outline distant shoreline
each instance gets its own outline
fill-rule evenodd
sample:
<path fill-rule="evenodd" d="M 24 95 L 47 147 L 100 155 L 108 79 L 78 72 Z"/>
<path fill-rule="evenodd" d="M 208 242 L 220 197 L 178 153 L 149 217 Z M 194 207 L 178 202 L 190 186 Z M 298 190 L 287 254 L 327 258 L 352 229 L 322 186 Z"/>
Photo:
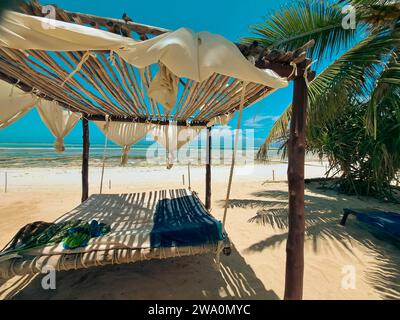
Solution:
<path fill-rule="evenodd" d="M 29 143 L 0 143 L 0 168 L 23 168 L 32 167 L 39 168 L 58 167 L 81 167 L 81 145 L 67 144 L 66 149 L 63 153 L 56 153 L 52 144 L 48 143 L 33 144 Z M 166 153 L 164 148 L 138 144 L 132 147 L 129 153 L 129 158 L 127 167 L 161 167 L 165 166 Z M 103 145 L 97 145 L 95 144 L 90 146 L 90 166 L 99 167 L 103 165 L 103 160 L 105 155 L 105 165 L 108 167 L 120 167 L 121 147 L 114 145 L 110 145 L 105 151 Z M 193 167 L 205 165 L 205 148 L 184 146 L 178 153 L 176 166 L 186 166 L 189 162 Z M 212 160 L 213 166 L 223 166 L 231 164 L 232 148 L 218 148 L 212 149 Z M 251 148 L 247 149 L 243 148 L 238 150 L 237 161 L 237 165 L 262 164 L 265 162 L 255 160 L 258 148 Z M 278 148 L 269 150 L 269 158 L 271 162 L 278 163 L 285 163 L 286 161 L 281 159 Z M 316 162 L 321 161 L 314 155 L 308 155 L 306 160 Z"/>

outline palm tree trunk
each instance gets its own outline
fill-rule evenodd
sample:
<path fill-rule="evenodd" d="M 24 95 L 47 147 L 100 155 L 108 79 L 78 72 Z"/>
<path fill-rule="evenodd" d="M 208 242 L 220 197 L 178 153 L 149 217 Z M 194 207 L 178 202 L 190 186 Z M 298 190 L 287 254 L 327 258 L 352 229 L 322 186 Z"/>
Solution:
<path fill-rule="evenodd" d="M 292 114 L 290 126 L 290 136 L 288 146 L 288 170 L 289 204 L 289 227 L 286 251 L 287 255 L 286 264 L 285 291 L 284 298 L 288 300 L 302 300 L 303 292 L 304 258 L 304 233 L 305 229 L 304 206 L 304 174 L 305 152 L 305 136 L 307 97 L 307 85 L 304 77 L 306 62 L 298 65 L 297 75 L 294 80 L 294 88 L 292 108 Z"/>

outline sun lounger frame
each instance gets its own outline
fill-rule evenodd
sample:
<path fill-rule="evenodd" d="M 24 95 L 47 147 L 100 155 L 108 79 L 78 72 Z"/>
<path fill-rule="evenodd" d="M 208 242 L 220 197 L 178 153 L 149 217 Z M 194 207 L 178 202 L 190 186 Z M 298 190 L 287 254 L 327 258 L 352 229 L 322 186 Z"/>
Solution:
<path fill-rule="evenodd" d="M 231 252 L 229 236 L 224 232 L 224 240 L 213 243 L 189 246 L 180 246 L 153 248 L 135 248 L 121 247 L 111 248 L 97 247 L 86 251 L 80 250 L 64 252 L 44 253 L 37 254 L 29 253 L 19 256 L 13 256 L 6 260 L 0 262 L 0 277 L 6 279 L 10 278 L 14 276 L 31 275 L 39 273 L 50 268 L 59 271 L 75 270 L 80 269 L 117 264 L 124 264 L 150 260 L 156 260 L 195 255 L 210 253 L 216 255 L 215 261 L 218 269 L 220 264 L 220 254 L 229 255 Z M 87 202 L 82 204 L 75 209 L 55 220 L 60 222 L 68 216 L 72 217 L 75 215 L 74 210 L 78 210 L 77 212 L 84 212 L 85 208 L 95 207 L 97 203 L 89 203 Z M 191 195 L 195 200 L 196 205 L 200 206 L 204 212 L 211 216 L 211 214 L 200 200 L 196 192 L 191 191 Z M 101 195 L 101 197 L 107 197 L 107 195 Z"/>

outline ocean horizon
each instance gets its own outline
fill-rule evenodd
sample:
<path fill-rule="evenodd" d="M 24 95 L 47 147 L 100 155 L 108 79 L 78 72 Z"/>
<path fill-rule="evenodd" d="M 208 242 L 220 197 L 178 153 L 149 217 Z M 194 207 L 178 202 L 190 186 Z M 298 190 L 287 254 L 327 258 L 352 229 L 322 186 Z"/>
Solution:
<path fill-rule="evenodd" d="M 0 167 L 4 168 L 27 167 L 73 167 L 81 165 L 82 148 L 82 144 L 76 143 L 66 143 L 64 153 L 57 153 L 54 149 L 53 143 L 44 142 L 36 143 L 30 143 L 14 142 L 12 143 L 0 143 Z M 127 166 L 160 166 L 165 165 L 165 149 L 157 144 L 145 142 L 138 143 L 132 147 L 129 153 L 129 160 Z M 90 145 L 90 161 L 92 166 L 101 166 L 105 157 L 105 166 L 118 166 L 120 163 L 121 151 L 121 147 L 109 142 L 105 151 L 104 144 L 94 143 Z M 190 162 L 194 166 L 204 164 L 205 154 L 206 152 L 205 147 L 189 145 L 181 148 L 177 155 L 177 164 L 185 165 Z M 213 146 L 212 153 L 212 159 L 213 165 L 225 165 L 230 163 L 232 154 L 232 146 Z M 254 161 L 259 147 L 243 148 L 238 149 L 237 161 L 238 165 Z M 281 161 L 278 147 L 269 151 L 269 156 L 271 161 Z"/>

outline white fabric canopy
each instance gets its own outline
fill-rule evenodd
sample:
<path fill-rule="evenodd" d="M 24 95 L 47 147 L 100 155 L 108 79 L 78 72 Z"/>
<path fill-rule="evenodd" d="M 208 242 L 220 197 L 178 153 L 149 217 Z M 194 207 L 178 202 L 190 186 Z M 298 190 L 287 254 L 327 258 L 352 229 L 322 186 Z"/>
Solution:
<path fill-rule="evenodd" d="M 46 18 L 27 15 L 11 11 L 8 11 L 3 15 L 0 27 L 0 45 L 17 49 L 33 49 L 55 51 L 74 51 L 97 50 L 114 50 L 124 46 L 124 42 L 133 42 L 135 41 L 112 33 L 93 28 Z"/>
<path fill-rule="evenodd" d="M 68 135 L 80 119 L 81 115 L 72 112 L 61 107 L 57 103 L 49 101 L 42 100 L 37 104 L 37 109 L 40 116 L 45 125 L 56 139 L 54 146 L 56 151 L 61 153 L 65 150 L 64 143 L 64 139 L 66 135 Z"/>
<path fill-rule="evenodd" d="M 171 169 L 173 165 L 175 157 L 175 154 L 178 150 L 191 141 L 196 138 L 204 127 L 199 126 L 195 126 L 187 127 L 170 124 L 171 125 L 159 125 L 153 128 L 153 130 L 149 133 L 153 136 L 154 140 L 164 147 L 166 151 L 167 169 Z"/>
<path fill-rule="evenodd" d="M 143 68 L 149 65 L 160 62 L 164 65 L 172 72 L 179 77 L 188 78 L 198 82 L 206 81 L 213 73 L 229 76 L 248 82 L 252 82 L 265 85 L 272 88 L 280 88 L 288 85 L 287 81 L 269 69 L 263 70 L 257 68 L 249 61 L 245 58 L 235 44 L 220 36 L 206 32 L 195 33 L 189 29 L 181 28 L 173 32 L 166 33 L 149 40 L 135 43 L 130 43 L 123 49 L 117 51 L 123 59 L 139 68 Z"/>
<path fill-rule="evenodd" d="M 24 92 L 18 88 L 4 81 L 0 80 L 0 128 L 4 128 L 11 124 L 22 117 L 24 115 L 38 102 L 38 98 L 32 94 Z"/>
<path fill-rule="evenodd" d="M 117 52 L 123 59 L 137 67 L 141 68 L 161 62 L 171 72 L 177 76 L 191 79 L 200 82 L 206 80 L 214 73 L 230 76 L 248 82 L 252 82 L 265 85 L 272 88 L 279 88 L 287 86 L 288 82 L 271 70 L 261 70 L 252 65 L 241 53 L 237 46 L 221 36 L 205 32 L 196 33 L 186 28 L 182 28 L 175 31 L 166 33 L 145 41 L 136 42 L 132 39 L 101 30 L 80 25 L 40 17 L 36 17 L 8 11 L 4 16 L 0 26 L 0 45 L 16 49 L 34 49 L 54 51 L 70 51 L 109 50 Z"/>
<path fill-rule="evenodd" d="M 169 71 L 165 66 L 161 64 L 160 66 L 160 70 L 154 78 L 150 84 L 148 91 L 148 96 L 153 99 L 162 104 L 169 111 L 171 111 L 175 105 L 177 98 L 178 94 L 179 78 Z"/>
<path fill-rule="evenodd" d="M 96 126 L 112 141 L 123 148 L 121 158 L 121 165 L 126 165 L 128 158 L 128 154 L 132 145 L 140 140 L 152 129 L 154 125 L 150 124 L 142 123 L 136 123 L 105 121 L 95 121 Z"/>

